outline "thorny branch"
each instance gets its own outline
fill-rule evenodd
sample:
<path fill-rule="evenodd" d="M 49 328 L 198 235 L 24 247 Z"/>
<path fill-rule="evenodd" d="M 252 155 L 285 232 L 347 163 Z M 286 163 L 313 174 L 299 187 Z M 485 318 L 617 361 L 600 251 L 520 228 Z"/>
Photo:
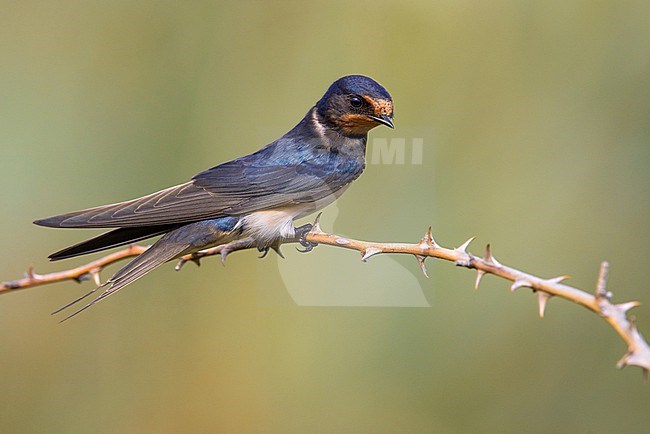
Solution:
<path fill-rule="evenodd" d="M 512 282 L 511 292 L 523 287 L 531 288 L 537 295 L 538 309 L 540 317 L 544 316 L 547 301 L 554 296 L 566 299 L 582 306 L 598 314 L 609 323 L 627 345 L 627 352 L 617 363 L 618 368 L 632 365 L 641 367 L 646 379 L 650 370 L 650 347 L 638 330 L 632 319 L 627 316 L 627 311 L 639 305 L 637 301 L 615 304 L 611 303 L 612 293 L 606 290 L 609 263 L 602 262 L 594 295 L 562 283 L 568 276 L 564 275 L 547 279 L 535 276 L 501 264 L 494 257 L 488 243 L 484 257 L 477 257 L 467 251 L 468 246 L 474 240 L 474 236 L 458 247 L 453 249 L 444 248 L 436 243 L 429 228 L 424 237 L 417 243 L 385 243 L 361 241 L 326 233 L 321 230 L 318 216 L 311 230 L 304 238 L 303 243 L 320 244 L 360 251 L 364 263 L 374 255 L 384 253 L 409 254 L 415 257 L 423 274 L 428 277 L 425 261 L 427 257 L 437 258 L 453 262 L 458 266 L 477 270 L 475 289 L 485 274 L 492 274 L 503 278 Z M 31 267 L 23 279 L 0 283 L 0 293 L 51 283 L 69 280 L 81 282 L 92 278 L 96 284 L 100 284 L 99 273 L 108 265 L 129 257 L 137 256 L 149 247 L 133 245 L 129 247 L 82 266 L 64 271 L 41 275 L 36 274 Z M 181 257 L 176 266 L 177 271 L 188 261 L 192 261 L 200 265 L 200 258 L 219 254 L 224 264 L 227 255 L 235 251 L 256 248 L 255 244 L 248 240 L 241 240 Z M 302 242 L 299 238 L 283 240 L 283 244 Z M 280 256 L 279 244 L 272 247 Z"/>

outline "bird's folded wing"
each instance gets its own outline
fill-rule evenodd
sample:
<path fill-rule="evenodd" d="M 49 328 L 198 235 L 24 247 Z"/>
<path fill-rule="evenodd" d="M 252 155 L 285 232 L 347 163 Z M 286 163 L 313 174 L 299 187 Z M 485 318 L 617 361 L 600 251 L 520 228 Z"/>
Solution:
<path fill-rule="evenodd" d="M 332 166 L 318 162 L 303 161 L 298 164 L 289 165 L 285 164 L 264 165 L 242 158 L 215 167 L 199 174 L 190 182 L 176 186 L 133 200 L 81 210 L 36 221 L 37 225 L 66 228 L 89 228 L 134 227 L 185 223 L 231 215 L 240 215 L 255 211 L 317 200 L 330 195 L 356 178 L 364 167 L 349 168 L 339 162 Z"/>

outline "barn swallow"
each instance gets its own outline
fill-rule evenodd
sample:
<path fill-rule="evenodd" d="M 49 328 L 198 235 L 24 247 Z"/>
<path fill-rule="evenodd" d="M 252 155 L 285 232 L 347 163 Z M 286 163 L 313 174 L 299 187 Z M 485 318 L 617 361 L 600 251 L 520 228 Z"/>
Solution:
<path fill-rule="evenodd" d="M 349 75 L 336 80 L 294 128 L 277 140 L 255 152 L 211 168 L 196 175 L 188 182 L 128 201 L 81 210 L 35 221 L 36 225 L 59 228 L 116 228 L 105 233 L 52 254 L 48 257 L 53 261 L 91 253 L 162 235 L 151 247 L 128 263 L 103 284 L 55 312 L 68 308 L 100 289 L 105 288 L 96 298 L 64 319 L 68 319 L 118 291 L 167 261 L 211 247 L 243 239 L 252 240 L 262 252 L 288 238 L 294 238 L 297 232 L 292 221 L 318 211 L 338 198 L 365 168 L 365 151 L 368 131 L 381 124 L 393 128 L 393 101 L 387 90 L 371 78 L 359 75 Z"/>

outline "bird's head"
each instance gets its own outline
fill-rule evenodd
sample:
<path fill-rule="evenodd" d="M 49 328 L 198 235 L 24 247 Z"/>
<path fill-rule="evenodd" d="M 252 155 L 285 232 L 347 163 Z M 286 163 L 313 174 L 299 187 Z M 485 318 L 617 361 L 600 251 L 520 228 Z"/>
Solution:
<path fill-rule="evenodd" d="M 393 120 L 393 104 L 391 96 L 384 87 L 369 77 L 358 75 L 350 75 L 341 78 L 334 82 L 316 105 L 318 113 L 326 125 L 346 136 L 359 137 L 365 136 L 371 129 L 382 124 L 394 129 Z"/>

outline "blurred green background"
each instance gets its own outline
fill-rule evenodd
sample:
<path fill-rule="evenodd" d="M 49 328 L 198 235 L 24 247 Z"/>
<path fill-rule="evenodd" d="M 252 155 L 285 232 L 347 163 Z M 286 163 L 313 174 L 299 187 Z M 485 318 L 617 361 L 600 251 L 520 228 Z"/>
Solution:
<path fill-rule="evenodd" d="M 19 278 L 30 263 L 41 273 L 83 263 L 80 259 L 50 265 L 46 255 L 96 232 L 43 229 L 30 224 L 36 218 L 139 196 L 184 181 L 196 172 L 259 148 L 291 128 L 336 78 L 349 73 L 369 74 L 388 88 L 396 102 L 396 129 L 374 129 L 371 137 L 425 137 L 422 165 L 372 164 L 336 205 L 335 231 L 362 239 L 416 241 L 430 224 L 439 243 L 452 247 L 477 234 L 471 250 L 478 255 L 490 241 L 499 261 L 547 277 L 571 273 L 571 284 L 591 291 L 601 259 L 611 261 L 610 287 L 615 301 L 640 300 L 646 303 L 634 311 L 641 331 L 650 337 L 650 224 L 650 4 L 646 1 L 451 1 L 297 2 L 118 1 L 0 2 L 0 179 L 1 185 L 0 280 Z M 626 346 L 603 320 L 572 303 L 552 299 L 545 320 L 537 318 L 535 299 L 526 288 L 511 295 L 506 282 L 487 276 L 479 292 L 472 290 L 474 274 L 441 261 L 429 263 L 430 280 L 421 277 L 413 258 L 376 257 L 364 265 L 354 253 L 322 246 L 302 257 L 287 245 L 285 262 L 272 256 L 260 262 L 252 251 L 233 255 L 224 269 L 214 257 L 176 273 L 169 264 L 63 326 L 48 314 L 92 286 L 69 282 L 2 295 L 0 302 L 0 432 L 9 432 L 649 432 L 650 391 L 637 368 L 614 369 Z M 430 307 L 304 307 L 292 303 L 282 273 L 300 277 L 305 289 L 381 291 L 407 281 L 418 286 Z"/>

